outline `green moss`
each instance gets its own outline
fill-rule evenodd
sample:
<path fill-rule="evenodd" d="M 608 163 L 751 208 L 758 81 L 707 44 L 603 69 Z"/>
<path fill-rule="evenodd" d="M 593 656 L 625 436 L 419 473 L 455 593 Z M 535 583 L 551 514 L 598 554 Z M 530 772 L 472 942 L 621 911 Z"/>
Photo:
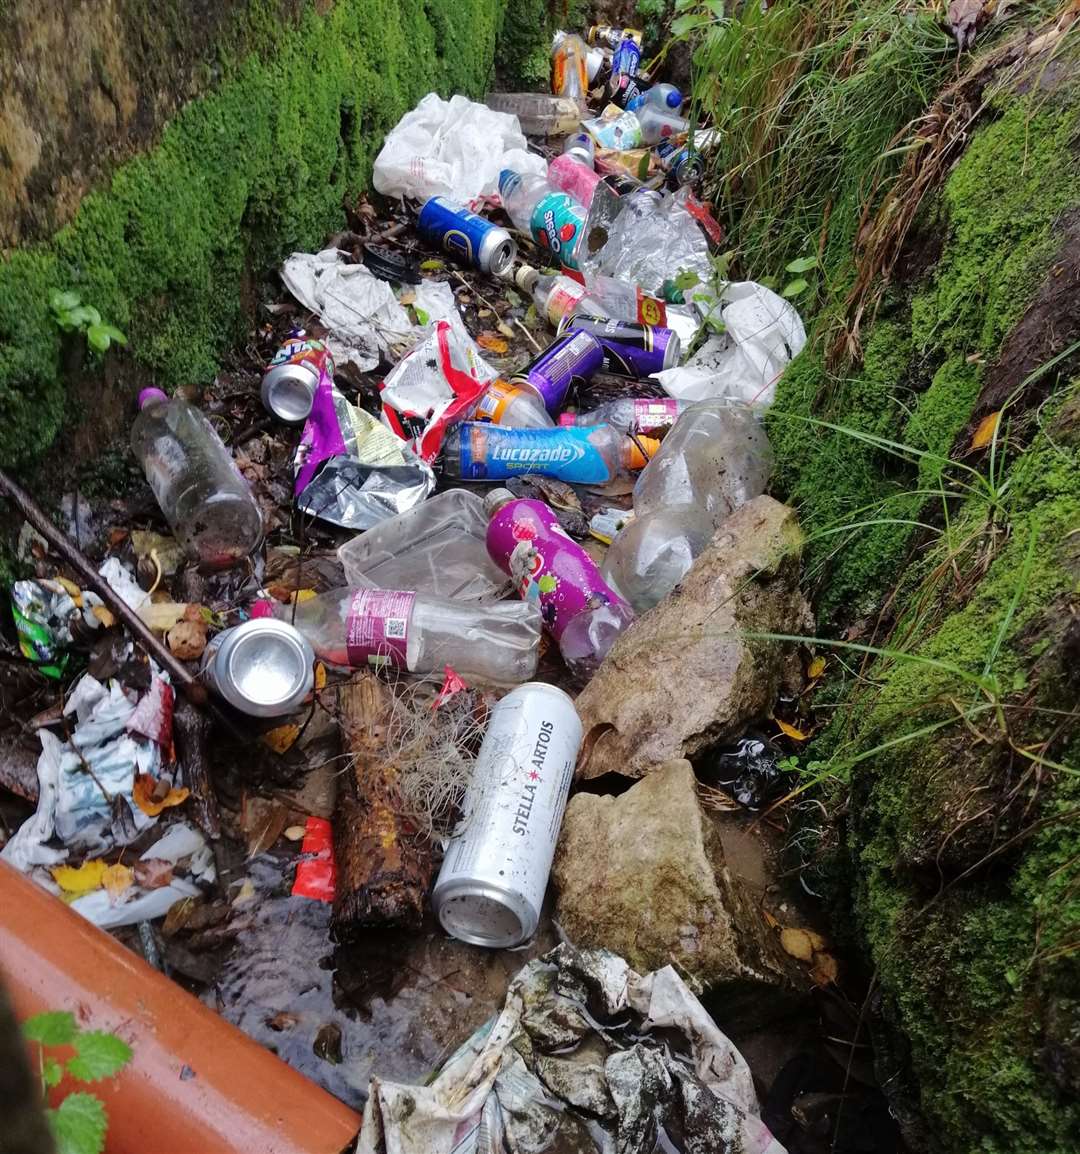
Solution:
<path fill-rule="evenodd" d="M 74 221 L 46 243 L 11 254 L 0 265 L 0 398 L 6 417 L 0 433 L 0 463 L 15 464 L 37 455 L 53 440 L 63 418 L 65 399 L 57 334 L 48 319 L 48 294 L 53 287 L 72 287 L 129 335 L 130 356 L 165 387 L 211 379 L 221 351 L 242 332 L 241 287 L 247 273 L 263 274 L 292 248 L 315 246 L 344 222 L 342 203 L 363 191 L 384 133 L 429 89 L 479 95 L 487 85 L 503 0 L 338 0 L 324 15 L 305 4 L 294 28 L 282 28 L 280 3 L 250 4 L 228 43 L 244 50 L 237 56 L 222 48 L 224 79 L 216 91 L 186 106 L 166 128 L 157 147 L 118 168 L 108 187 L 85 198 Z"/>

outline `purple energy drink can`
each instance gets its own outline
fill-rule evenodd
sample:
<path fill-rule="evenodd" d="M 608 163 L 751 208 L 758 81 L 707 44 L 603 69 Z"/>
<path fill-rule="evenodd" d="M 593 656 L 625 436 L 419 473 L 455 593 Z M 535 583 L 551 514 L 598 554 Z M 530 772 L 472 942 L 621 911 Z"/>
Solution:
<path fill-rule="evenodd" d="M 680 353 L 680 339 L 672 329 L 627 321 L 587 315 L 574 315 L 563 319 L 559 330 L 565 333 L 589 333 L 603 348 L 603 371 L 628 377 L 641 378 L 674 366 L 678 361 Z"/>
<path fill-rule="evenodd" d="M 546 409 L 552 413 L 559 411 L 573 384 L 587 381 L 602 365 L 605 355 L 600 343 L 587 331 L 573 331 L 561 336 L 511 379 L 511 383 L 531 388 L 541 399 Z"/>

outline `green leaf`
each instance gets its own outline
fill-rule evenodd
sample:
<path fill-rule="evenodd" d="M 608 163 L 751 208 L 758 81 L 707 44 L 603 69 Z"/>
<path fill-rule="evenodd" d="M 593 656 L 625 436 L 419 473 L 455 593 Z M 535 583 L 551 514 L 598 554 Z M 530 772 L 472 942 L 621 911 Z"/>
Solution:
<path fill-rule="evenodd" d="M 420 263 L 420 272 L 434 272 L 442 270 L 446 267 L 444 261 L 437 259 L 430 259 Z"/>
<path fill-rule="evenodd" d="M 102 1031 L 89 1031 L 78 1034 L 74 1041 L 77 1056 L 67 1062 L 67 1071 L 73 1077 L 84 1082 L 92 1082 L 113 1076 L 129 1062 L 132 1056 L 131 1048 L 124 1041 L 113 1034 Z"/>
<path fill-rule="evenodd" d="M 803 278 L 799 278 L 788 283 L 784 288 L 781 295 L 785 298 L 792 298 L 798 296 L 809 288 L 808 282 Z"/>
<path fill-rule="evenodd" d="M 26 1020 L 22 1026 L 23 1036 L 29 1040 L 48 1046 L 68 1044 L 74 1040 L 77 1030 L 74 1014 L 68 1011 L 42 1012 Z"/>
<path fill-rule="evenodd" d="M 648 179 L 651 156 L 651 151 L 646 148 L 638 164 L 637 175 L 638 180 L 643 182 Z"/>
<path fill-rule="evenodd" d="M 102 324 L 101 327 L 109 337 L 112 342 L 122 345 L 127 345 L 127 340 L 126 335 L 116 327 L 110 324 Z"/>
<path fill-rule="evenodd" d="M 51 1087 L 57 1085 L 63 1077 L 63 1068 L 60 1062 L 50 1057 L 45 1057 L 42 1066 L 42 1077 L 46 1087 Z"/>
<path fill-rule="evenodd" d="M 692 269 L 688 269 L 679 273 L 672 281 L 673 285 L 677 290 L 684 291 L 693 287 L 700 283 L 700 278 L 696 271 Z"/>
<path fill-rule="evenodd" d="M 688 13 L 675 18 L 670 25 L 671 35 L 676 38 L 685 36 L 695 29 L 708 22 L 707 18 L 699 13 Z"/>
<path fill-rule="evenodd" d="M 98 324 L 93 324 L 88 327 L 86 331 L 86 336 L 88 344 L 98 353 L 103 353 L 109 348 L 111 341 L 109 335 L 105 330 L 105 326 Z"/>
<path fill-rule="evenodd" d="M 414 306 L 414 311 L 419 325 L 426 325 L 430 322 L 430 317 L 427 311 L 417 306 Z"/>
<path fill-rule="evenodd" d="M 786 271 L 797 274 L 804 273 L 818 266 L 818 260 L 816 256 L 806 256 L 794 260 L 785 266 Z"/>
<path fill-rule="evenodd" d="M 57 1148 L 57 1154 L 100 1154 L 104 1147 L 107 1124 L 107 1118 L 104 1104 L 94 1095 L 83 1092 L 73 1092 L 65 1097 L 57 1109 L 45 1111 Z"/>
<path fill-rule="evenodd" d="M 73 291 L 62 291 L 54 288 L 50 296 L 50 304 L 53 310 L 59 312 L 68 312 L 80 305 L 80 297 L 78 293 Z"/>
<path fill-rule="evenodd" d="M 65 319 L 74 326 L 83 327 L 100 324 L 101 320 L 100 314 L 94 306 L 81 305 L 67 312 Z"/>

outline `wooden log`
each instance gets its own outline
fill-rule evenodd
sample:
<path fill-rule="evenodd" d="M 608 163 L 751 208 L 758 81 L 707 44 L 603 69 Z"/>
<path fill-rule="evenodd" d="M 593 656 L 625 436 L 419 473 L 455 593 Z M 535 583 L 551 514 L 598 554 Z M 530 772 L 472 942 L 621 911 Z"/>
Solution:
<path fill-rule="evenodd" d="M 339 690 L 339 713 L 344 749 L 354 757 L 343 775 L 333 822 L 333 837 L 337 876 L 332 922 L 334 937 L 342 943 L 366 927 L 419 928 L 433 867 L 431 851 L 402 813 L 397 786 L 398 769 L 387 755 L 386 738 L 393 703 L 389 687 L 372 673 L 365 673 Z"/>

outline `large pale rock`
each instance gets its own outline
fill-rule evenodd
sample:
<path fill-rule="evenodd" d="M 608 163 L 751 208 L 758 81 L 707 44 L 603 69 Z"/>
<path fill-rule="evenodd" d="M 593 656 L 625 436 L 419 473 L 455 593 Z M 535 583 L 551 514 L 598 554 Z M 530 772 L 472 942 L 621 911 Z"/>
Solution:
<path fill-rule="evenodd" d="M 802 538 L 793 509 L 761 495 L 731 514 L 674 592 L 638 619 L 618 641 L 576 703 L 586 733 L 578 773 L 588 779 L 611 771 L 637 777 L 670 758 L 691 757 L 712 745 L 740 734 L 749 722 L 769 712 L 783 679 L 791 648 L 779 642 L 747 638 L 744 633 L 802 634 L 812 631 L 811 613 L 798 587 Z"/>
<path fill-rule="evenodd" d="M 689 762 L 679 759 L 663 764 L 619 797 L 579 793 L 571 799 L 566 812 L 552 874 L 558 893 L 555 919 L 576 946 L 605 947 L 620 954 L 640 973 L 670 964 L 712 989 L 729 983 L 780 986 L 789 971 L 755 902 L 726 867 L 718 833 L 698 801 L 694 776 Z"/>

